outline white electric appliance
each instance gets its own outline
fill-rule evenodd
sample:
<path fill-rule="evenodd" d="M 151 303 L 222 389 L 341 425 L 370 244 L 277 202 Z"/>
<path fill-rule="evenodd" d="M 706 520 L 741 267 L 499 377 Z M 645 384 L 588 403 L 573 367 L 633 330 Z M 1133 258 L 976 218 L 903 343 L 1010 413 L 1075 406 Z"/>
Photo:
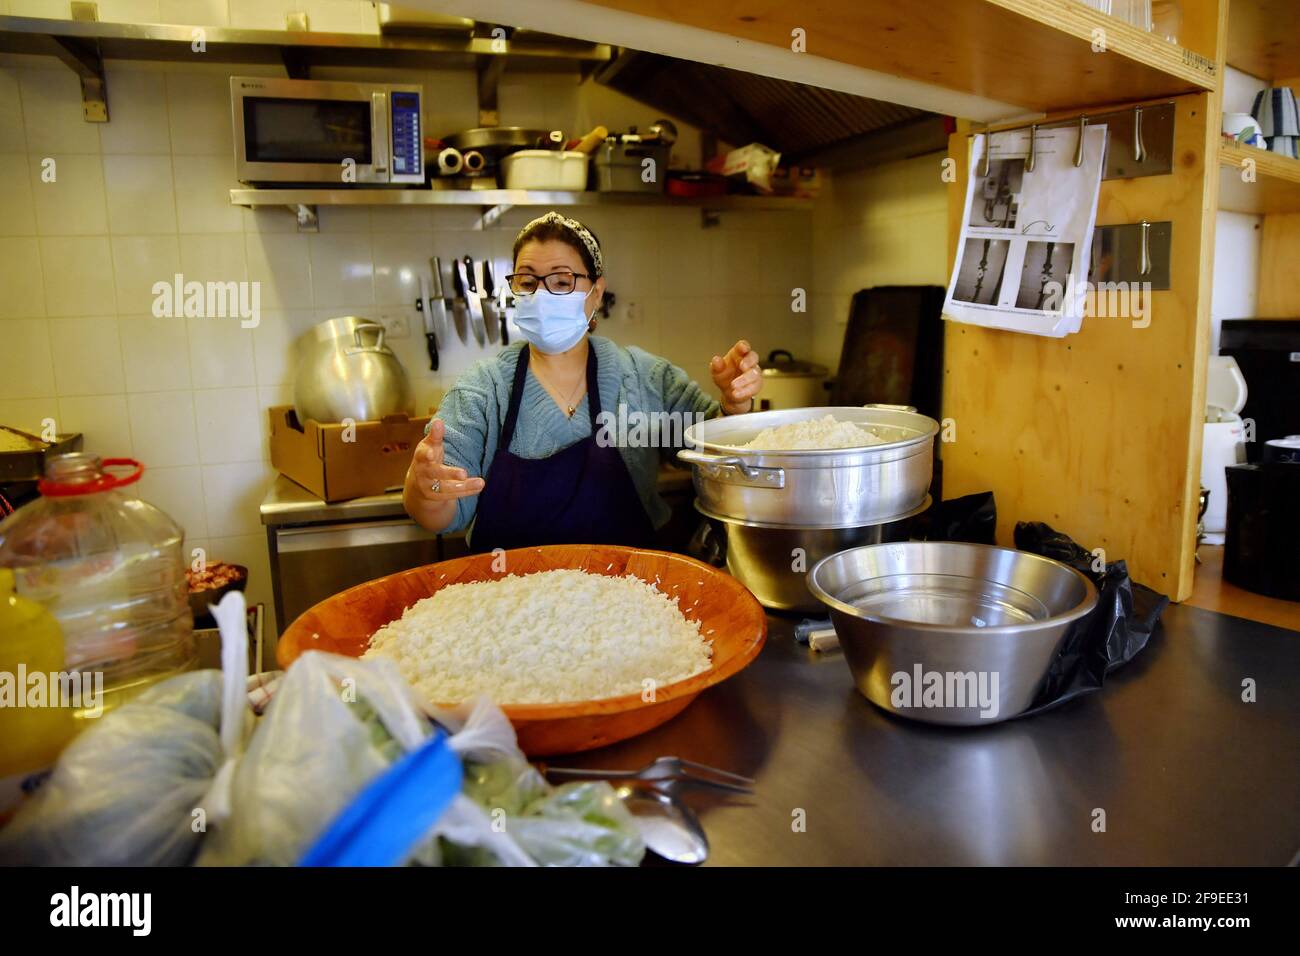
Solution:
<path fill-rule="evenodd" d="M 1230 356 L 1212 356 L 1209 361 L 1207 381 L 1207 403 L 1204 430 L 1201 475 L 1201 485 L 1210 491 L 1208 505 L 1203 520 L 1206 543 L 1222 545 L 1226 529 L 1227 493 L 1225 469 L 1229 466 L 1246 462 L 1245 426 L 1239 414 L 1247 400 L 1247 385 L 1236 360 Z"/>

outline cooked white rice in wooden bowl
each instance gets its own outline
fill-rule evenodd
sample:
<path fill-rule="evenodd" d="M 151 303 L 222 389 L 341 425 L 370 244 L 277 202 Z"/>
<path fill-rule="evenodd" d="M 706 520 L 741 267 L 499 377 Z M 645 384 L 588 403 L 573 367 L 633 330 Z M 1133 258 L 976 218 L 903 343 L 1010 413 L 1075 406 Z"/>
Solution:
<path fill-rule="evenodd" d="M 534 757 L 595 748 L 645 732 L 678 714 L 704 689 L 735 674 L 756 657 L 766 637 L 763 608 L 745 587 L 722 571 L 682 555 L 620 547 L 562 545 L 469 556 L 401 572 L 348 589 L 304 612 L 280 638 L 276 656 L 283 667 L 307 650 L 392 658 L 409 681 L 430 703 L 444 707 L 483 693 L 502 706 L 516 729 L 522 750 Z"/>

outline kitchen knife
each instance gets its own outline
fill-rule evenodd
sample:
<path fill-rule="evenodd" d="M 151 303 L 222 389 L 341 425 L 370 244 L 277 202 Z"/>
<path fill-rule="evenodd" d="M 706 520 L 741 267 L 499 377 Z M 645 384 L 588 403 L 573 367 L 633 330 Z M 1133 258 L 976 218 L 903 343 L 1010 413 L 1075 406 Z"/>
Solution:
<path fill-rule="evenodd" d="M 473 267 L 474 279 L 480 293 L 485 325 L 485 335 L 489 341 L 494 341 L 491 337 L 497 333 L 497 323 L 492 301 L 490 289 L 489 269 L 487 260 L 475 263 Z"/>
<path fill-rule="evenodd" d="M 500 344 L 504 346 L 509 344 L 506 316 L 503 304 L 503 297 L 496 296 L 495 283 L 490 260 L 483 260 L 483 287 L 485 295 L 485 312 L 489 305 L 495 321 L 499 322 L 499 332 Z"/>
<path fill-rule="evenodd" d="M 433 331 L 437 334 L 445 334 L 451 329 L 453 324 L 447 310 L 447 302 L 448 294 L 445 288 L 443 267 L 440 257 L 436 256 L 429 258 L 432 278 L 430 289 L 431 295 L 431 313 L 433 320 Z"/>
<path fill-rule="evenodd" d="M 437 371 L 439 367 L 439 356 L 435 323 L 433 314 L 435 297 L 431 293 L 429 284 L 424 277 L 420 275 L 419 283 L 424 316 L 426 345 L 430 364 L 430 370 Z M 434 285 L 438 285 L 435 269 Z M 441 305 L 441 299 L 435 299 Z"/>
<path fill-rule="evenodd" d="M 486 329 L 480 288 L 475 278 L 475 263 L 471 256 L 467 255 L 460 261 L 459 271 L 476 339 L 482 344 L 486 342 Z"/>

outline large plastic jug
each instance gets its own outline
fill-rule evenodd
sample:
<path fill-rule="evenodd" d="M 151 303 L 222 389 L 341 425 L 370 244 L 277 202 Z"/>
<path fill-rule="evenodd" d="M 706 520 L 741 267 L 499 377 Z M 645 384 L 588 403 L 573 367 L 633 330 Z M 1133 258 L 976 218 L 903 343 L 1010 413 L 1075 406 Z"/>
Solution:
<path fill-rule="evenodd" d="M 139 480 L 144 466 L 132 459 L 100 459 L 84 452 L 48 458 L 45 477 L 38 486 L 41 496 L 0 523 L 0 566 L 12 569 L 17 595 L 45 604 L 63 630 L 67 671 L 82 673 L 83 679 L 102 687 L 102 698 L 74 711 L 79 718 L 95 718 L 155 682 L 195 666 L 197 660 L 182 547 L 183 531 L 159 509 L 121 490 Z M 131 469 L 125 476 L 108 469 Z"/>
<path fill-rule="evenodd" d="M 32 783 L 52 767 L 64 746 L 76 734 L 78 726 L 63 694 L 64 652 L 62 633 L 54 617 L 39 603 L 19 597 L 14 593 L 14 579 L 11 570 L 0 567 L 0 826 L 6 821 Z"/>

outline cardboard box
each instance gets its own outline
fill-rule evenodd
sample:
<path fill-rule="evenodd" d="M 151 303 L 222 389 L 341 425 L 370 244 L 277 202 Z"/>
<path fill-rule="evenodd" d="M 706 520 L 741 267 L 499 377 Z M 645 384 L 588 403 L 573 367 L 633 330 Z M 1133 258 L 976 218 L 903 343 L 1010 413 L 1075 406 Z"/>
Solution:
<path fill-rule="evenodd" d="M 278 471 L 329 503 L 381 493 L 402 486 L 415 448 L 421 439 L 430 416 L 413 418 L 400 414 L 388 416 L 379 421 L 358 422 L 352 425 L 309 421 L 301 424 L 292 405 L 269 408 L 271 462 Z"/>

